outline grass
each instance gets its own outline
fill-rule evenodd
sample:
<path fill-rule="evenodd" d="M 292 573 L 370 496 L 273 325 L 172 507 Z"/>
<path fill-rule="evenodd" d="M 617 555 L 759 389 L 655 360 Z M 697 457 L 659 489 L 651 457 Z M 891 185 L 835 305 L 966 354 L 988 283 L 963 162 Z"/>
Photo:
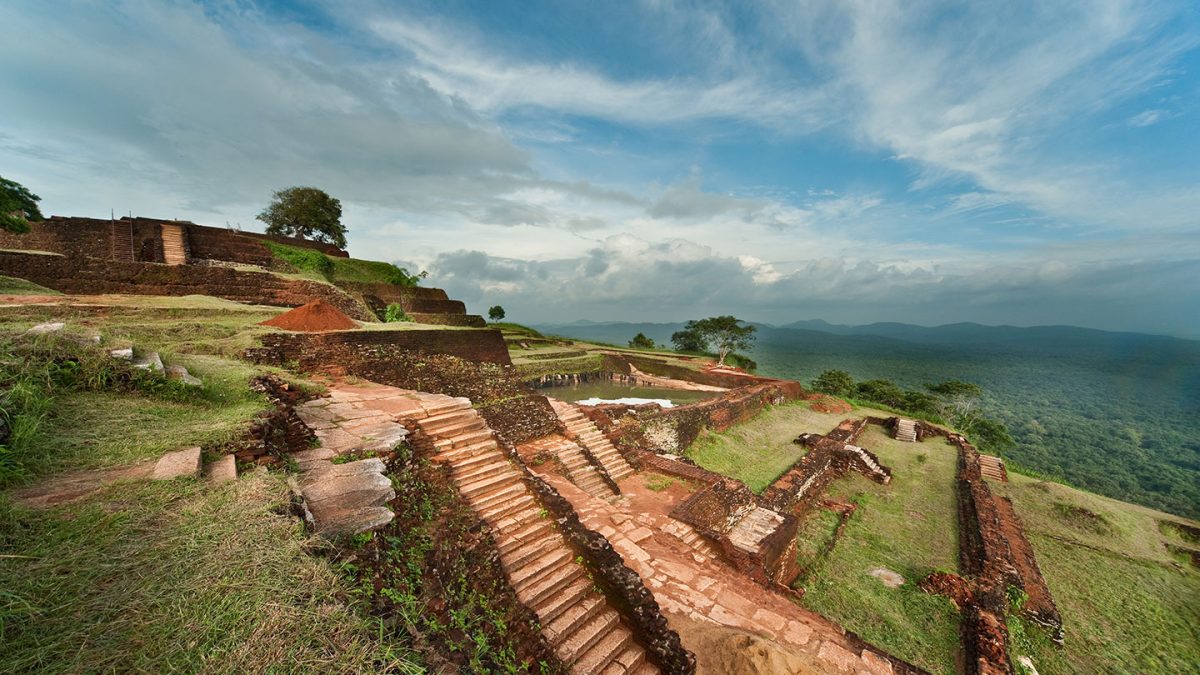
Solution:
<path fill-rule="evenodd" d="M 768 408 L 750 421 L 718 433 L 704 432 L 685 453 L 704 468 L 743 480 L 754 492 L 760 492 L 808 451 L 802 446 L 791 442 L 795 437 L 804 432 L 828 433 L 845 415 L 814 412 L 806 402 L 794 402 Z"/>
<path fill-rule="evenodd" d="M 342 282 L 361 283 L 384 283 L 409 287 L 416 286 L 420 276 L 413 275 L 391 263 L 330 256 L 316 250 L 264 241 L 275 257 L 295 269 L 299 275 L 312 279 L 334 283 Z"/>
<path fill-rule="evenodd" d="M 958 456 L 952 447 L 937 439 L 920 444 L 904 443 L 892 439 L 879 427 L 870 425 L 857 443 L 871 450 L 893 470 L 893 480 L 886 487 L 853 473 L 831 485 L 827 495 L 859 505 L 829 557 L 818 560 L 805 580 L 804 605 L 836 621 L 871 642 L 934 673 L 955 673 L 955 656 L 958 645 L 958 612 L 946 598 L 925 594 L 915 586 L 920 579 L 934 570 L 953 571 L 957 569 L 957 514 L 954 482 Z M 879 566 L 901 573 L 907 583 L 893 590 L 868 573 Z M 808 516 L 818 534 L 836 525 L 836 519 L 819 511 Z M 798 543 L 802 554 L 814 546 L 803 541 Z M 811 531 L 807 521 L 800 536 Z"/>
<path fill-rule="evenodd" d="M 193 480 L 117 484 L 83 502 L 57 509 L 32 512 L 0 500 L 0 616 L 0 670 L 11 672 L 366 672 L 382 670 L 419 672 L 410 655 L 394 643 L 379 640 L 376 627 L 344 602 L 348 589 L 328 563 L 307 553 L 308 543 L 296 518 L 276 514 L 289 503 L 289 491 L 281 478 L 268 474 L 254 474 L 215 489 Z"/>
<path fill-rule="evenodd" d="M 1041 672 L 1062 673 L 1116 672 L 1169 673 L 1200 672 L 1200 571 L 1186 562 L 1181 564 L 1164 545 L 1175 538 L 1160 523 L 1182 521 L 1177 517 L 1009 471 L 1010 483 L 994 484 L 997 491 L 1011 497 L 1037 555 L 1038 562 L 1062 616 L 1066 635 L 1063 649 L 1058 649 L 1035 627 L 1025 631 L 1031 638 L 1020 647 Z"/>
<path fill-rule="evenodd" d="M 0 294 L 15 295 L 60 295 L 60 293 L 28 281 L 23 279 L 0 275 Z"/>

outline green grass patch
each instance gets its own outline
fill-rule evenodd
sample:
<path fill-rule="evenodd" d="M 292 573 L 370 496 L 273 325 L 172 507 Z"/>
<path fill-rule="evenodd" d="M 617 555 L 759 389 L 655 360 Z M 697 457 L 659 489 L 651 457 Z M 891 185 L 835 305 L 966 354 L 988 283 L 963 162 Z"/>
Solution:
<path fill-rule="evenodd" d="M 405 648 L 384 639 L 374 623 L 345 602 L 348 590 L 334 568 L 305 551 L 308 543 L 297 519 L 276 513 L 287 508 L 290 492 L 280 477 L 258 473 L 215 489 L 193 480 L 117 484 L 83 502 L 56 509 L 29 511 L 0 499 L 0 637 L 0 662 L 8 672 L 421 672 Z"/>
<path fill-rule="evenodd" d="M 275 257 L 302 276 L 335 284 L 339 282 L 366 283 L 383 283 L 409 287 L 416 286 L 422 275 L 413 275 L 391 263 L 330 256 L 316 250 L 264 241 Z"/>
<path fill-rule="evenodd" d="M 1064 622 L 1065 644 L 1060 650 L 1035 626 L 1025 626 L 1024 654 L 1031 656 L 1039 672 L 1062 673 L 1120 672 L 1155 673 L 1196 672 L 1200 657 L 1200 570 L 1179 561 L 1165 545 L 1174 538 L 1162 530 L 1161 522 L 1180 519 L 1151 509 L 1080 491 L 1057 483 L 1038 480 L 1010 471 L 1010 483 L 994 484 L 996 490 L 1012 498 Z"/>
<path fill-rule="evenodd" d="M 675 477 L 652 473 L 646 476 L 644 481 L 646 488 L 657 493 L 668 489 L 680 481 Z"/>
<path fill-rule="evenodd" d="M 883 463 L 893 468 L 893 481 L 881 486 L 853 473 L 831 485 L 827 494 L 857 504 L 857 509 L 829 556 L 818 560 L 804 581 L 804 605 L 834 620 L 871 642 L 934 673 L 955 673 L 959 613 L 947 599 L 921 592 L 915 584 L 933 570 L 957 570 L 958 528 L 954 479 L 957 465 L 956 451 L 940 439 L 918 444 L 900 442 L 888 437 L 880 427 L 871 426 L 859 437 L 858 444 L 875 452 Z M 868 573 L 880 566 L 905 576 L 906 582 L 898 588 L 889 588 Z M 814 530 L 821 536 L 837 523 L 818 510 L 808 517 L 821 521 L 802 528 L 801 537 Z M 822 539 L 815 542 L 798 542 L 802 555 L 818 547 Z"/>
<path fill-rule="evenodd" d="M 0 275 L 0 294 L 17 295 L 60 295 L 60 293 L 23 279 L 8 276 Z"/>
<path fill-rule="evenodd" d="M 743 480 L 754 492 L 760 492 L 806 453 L 807 449 L 792 442 L 799 434 L 807 432 L 827 433 L 843 419 L 843 415 L 814 412 L 806 402 L 793 402 L 768 408 L 749 421 L 719 433 L 704 432 L 685 453 L 705 469 Z"/>
<path fill-rule="evenodd" d="M 496 322 L 488 324 L 490 327 L 498 329 L 507 335 L 523 335 L 540 338 L 544 337 L 539 331 L 521 324 L 510 322 Z"/>

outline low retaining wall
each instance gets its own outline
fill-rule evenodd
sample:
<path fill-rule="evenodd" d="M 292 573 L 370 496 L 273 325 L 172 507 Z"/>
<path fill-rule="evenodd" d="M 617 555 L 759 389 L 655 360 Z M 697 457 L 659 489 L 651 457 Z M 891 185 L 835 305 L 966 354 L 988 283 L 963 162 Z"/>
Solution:
<path fill-rule="evenodd" d="M 508 352 L 500 332 L 492 330 L 432 330 L 365 331 L 339 331 L 319 333 L 274 333 L 261 337 L 262 347 L 247 350 L 246 355 L 252 361 L 302 370 L 360 377 L 374 382 L 412 390 L 469 398 L 491 427 L 511 442 L 520 443 L 564 430 L 547 399 L 526 387 L 509 364 Z"/>
<path fill-rule="evenodd" d="M 604 369 L 625 374 L 631 374 L 630 364 L 645 373 L 729 389 L 735 389 L 755 385 L 772 384 L 778 387 L 782 395 L 789 400 L 798 400 L 804 396 L 805 392 L 800 383 L 788 380 L 782 380 L 747 374 L 705 370 L 696 370 L 668 363 L 658 359 L 625 353 L 603 352 Z"/>
<path fill-rule="evenodd" d="M 20 252 L 0 252 L 0 274 L 21 278 L 61 292 L 75 294 L 116 294 L 180 296 L 197 294 L 223 298 L 240 302 L 285 307 L 297 307 L 317 298 L 327 301 L 352 318 L 364 321 L 374 321 L 375 317 L 362 305 L 335 286 L 314 281 L 289 279 L 264 272 L 252 272 L 217 266 L 173 265 L 93 259 L 80 259 Z"/>

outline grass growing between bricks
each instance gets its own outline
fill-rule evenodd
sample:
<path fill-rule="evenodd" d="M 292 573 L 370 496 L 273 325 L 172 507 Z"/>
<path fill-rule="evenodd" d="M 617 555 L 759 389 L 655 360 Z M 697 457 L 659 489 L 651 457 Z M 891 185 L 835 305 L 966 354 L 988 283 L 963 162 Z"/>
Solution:
<path fill-rule="evenodd" d="M 280 476 L 254 473 L 217 489 L 189 479 L 114 485 L 83 502 L 49 510 L 29 511 L 0 500 L 0 670 L 19 672 L 418 672 L 412 654 L 381 636 L 377 626 L 346 603 L 348 589 L 327 562 L 306 553 L 306 538 L 297 519 L 277 513 L 285 510 L 290 495 Z"/>
<path fill-rule="evenodd" d="M 1024 638 L 1013 653 L 1031 656 L 1037 669 L 1044 673 L 1083 673 L 1106 672 L 1169 673 L 1197 672 L 1200 661 L 1200 571 L 1189 563 L 1172 557 L 1165 544 L 1172 542 L 1172 534 L 1163 532 L 1161 521 L 1179 522 L 1179 517 L 1080 491 L 1057 483 L 1038 480 L 1010 471 L 1010 483 L 992 483 L 994 491 L 1010 496 L 1035 551 L 1038 562 L 1063 619 L 1065 634 L 1064 648 L 1057 648 L 1039 628 L 1024 621 Z"/>
<path fill-rule="evenodd" d="M 813 566 L 804 583 L 804 605 L 836 621 L 873 644 L 934 673 L 955 673 L 959 614 L 947 598 L 929 595 L 915 587 L 918 581 L 933 570 L 957 571 L 958 532 L 955 489 L 957 454 L 939 438 L 922 444 L 904 443 L 889 438 L 881 428 L 871 424 L 859 439 L 858 444 L 875 452 L 883 463 L 894 470 L 891 484 L 881 486 L 853 473 L 829 486 L 828 496 L 858 505 L 832 552 Z M 878 567 L 901 573 L 906 582 L 898 588 L 889 588 L 869 573 Z M 822 524 L 802 528 L 801 532 L 825 532 L 836 524 L 831 516 L 813 511 L 807 518 L 819 518 Z M 801 552 L 811 552 L 814 547 L 800 541 Z"/>

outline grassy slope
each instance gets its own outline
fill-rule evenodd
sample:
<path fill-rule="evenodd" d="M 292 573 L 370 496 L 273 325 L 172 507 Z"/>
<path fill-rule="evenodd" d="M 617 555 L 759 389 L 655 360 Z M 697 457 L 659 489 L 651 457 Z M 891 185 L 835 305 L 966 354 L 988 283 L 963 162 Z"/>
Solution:
<path fill-rule="evenodd" d="M 59 295 L 59 293 L 23 279 L 0 275 L 0 294 L 17 295 Z"/>
<path fill-rule="evenodd" d="M 254 475 L 216 489 L 194 480 L 118 484 L 82 503 L 34 513 L 0 502 L 0 540 L 6 555 L 0 558 L 0 662 L 4 670 L 33 672 L 133 671 L 308 672 L 365 672 L 407 661 L 373 639 L 373 628 L 341 600 L 346 589 L 337 573 L 324 561 L 308 554 L 302 528 L 294 518 L 274 513 L 288 503 L 289 493 L 280 476 Z"/>
<path fill-rule="evenodd" d="M 1066 636 L 1064 649 L 1057 649 L 1035 630 L 1028 631 L 1032 637 L 1019 651 L 1030 654 L 1041 673 L 1133 672 L 1150 673 L 1200 672 L 1200 571 L 1172 556 L 1164 543 L 1185 543 L 1160 530 L 1160 520 L 1180 520 L 1174 516 L 1017 474 L 1010 474 L 1010 483 L 997 485 L 997 491 L 1011 497 L 1038 556 L 1038 561 L 1063 618 Z M 1083 508 L 1099 515 L 1099 519 L 1079 515 L 1069 507 Z"/>

